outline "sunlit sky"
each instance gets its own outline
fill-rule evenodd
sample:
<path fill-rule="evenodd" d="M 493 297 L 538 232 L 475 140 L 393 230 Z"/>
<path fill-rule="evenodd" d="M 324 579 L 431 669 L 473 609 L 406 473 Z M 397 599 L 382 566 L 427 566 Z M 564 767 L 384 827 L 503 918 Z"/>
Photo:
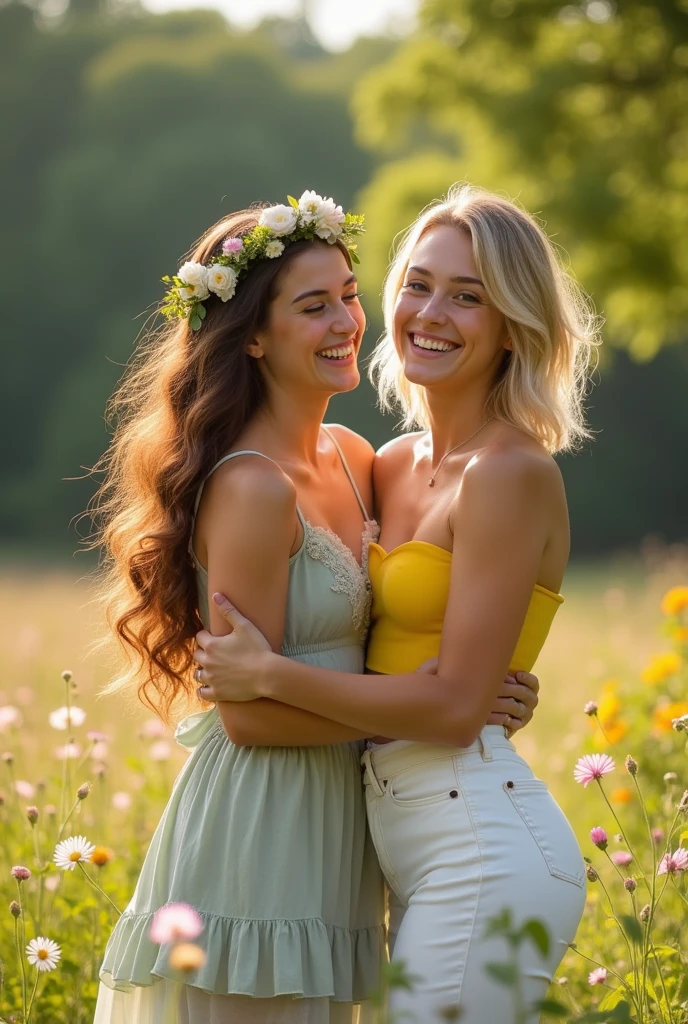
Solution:
<path fill-rule="evenodd" d="M 383 34 L 401 34 L 411 29 L 419 0 L 144 0 L 145 6 L 154 12 L 193 7 L 210 7 L 220 10 L 229 20 L 242 27 L 250 28 L 266 16 L 290 17 L 305 11 L 314 32 L 325 47 L 335 50 L 345 49 L 360 35 Z"/>

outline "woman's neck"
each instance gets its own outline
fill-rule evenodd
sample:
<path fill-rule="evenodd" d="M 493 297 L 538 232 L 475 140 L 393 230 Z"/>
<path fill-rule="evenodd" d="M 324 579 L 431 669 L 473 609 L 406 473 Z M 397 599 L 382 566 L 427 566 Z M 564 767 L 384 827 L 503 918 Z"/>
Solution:
<path fill-rule="evenodd" d="M 256 447 L 275 458 L 307 467 L 316 467 L 318 462 L 318 449 L 321 433 L 321 428 L 330 398 L 319 395 L 312 398 L 278 392 L 270 395 L 267 404 L 256 416 L 247 429 L 246 435 Z"/>
<path fill-rule="evenodd" d="M 480 390 L 476 389 L 469 393 L 458 394 L 454 391 L 440 392 L 427 389 L 426 394 L 429 422 L 429 432 L 432 443 L 432 452 L 433 462 L 441 459 L 446 453 L 466 440 L 487 421 L 488 415 L 486 411 L 487 394 Z"/>

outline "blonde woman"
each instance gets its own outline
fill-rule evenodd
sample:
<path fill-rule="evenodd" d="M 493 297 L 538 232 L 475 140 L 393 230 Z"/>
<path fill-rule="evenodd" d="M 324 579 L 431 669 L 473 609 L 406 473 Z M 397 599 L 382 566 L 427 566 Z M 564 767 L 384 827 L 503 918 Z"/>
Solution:
<path fill-rule="evenodd" d="M 520 948 L 518 982 L 530 1024 L 540 1019 L 536 1008 L 577 928 L 585 900 L 585 870 L 578 844 L 561 810 L 498 726 L 483 726 L 505 672 L 531 669 L 562 599 L 559 592 L 569 553 L 569 528 L 563 483 L 552 454 L 574 444 L 585 432 L 580 400 L 596 324 L 584 299 L 557 261 L 552 245 L 532 218 L 506 199 L 464 185 L 422 214 L 409 230 L 387 276 L 384 304 L 386 331 L 374 359 L 383 404 L 399 401 L 408 422 L 425 428 L 394 440 L 377 455 L 374 480 L 382 537 L 369 549 L 374 612 L 367 656 L 368 675 L 351 676 L 292 663 L 272 653 L 256 628 L 218 594 L 214 599 L 235 631 L 206 653 L 208 634 L 200 633 L 196 659 L 203 668 L 204 695 L 238 702 L 266 696 L 380 736 L 363 756 L 369 825 L 391 893 L 392 948 L 416 980 L 412 990 L 392 993 L 391 1008 L 423 1024 L 459 1008 L 464 1024 L 491 1024 L 512 1019 L 514 992 L 492 979 L 486 965 L 509 959 L 506 940 L 489 929 L 489 921 L 507 908 L 516 926 L 533 917 L 545 924 L 550 944 L 544 955 L 529 941 Z M 439 657 L 436 675 L 419 675 L 413 671 L 432 655 Z"/>

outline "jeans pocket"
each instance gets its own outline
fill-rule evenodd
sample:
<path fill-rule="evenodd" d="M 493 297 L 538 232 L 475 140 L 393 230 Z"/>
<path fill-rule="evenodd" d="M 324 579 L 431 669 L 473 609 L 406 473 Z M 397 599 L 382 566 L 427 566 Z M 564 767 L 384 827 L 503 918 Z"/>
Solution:
<path fill-rule="evenodd" d="M 411 808 L 425 806 L 447 800 L 450 794 L 458 795 L 456 772 L 451 758 L 441 758 L 403 770 L 393 776 L 387 783 L 387 794 L 390 800 L 398 806 Z"/>
<path fill-rule="evenodd" d="M 524 779 L 505 782 L 503 787 L 520 817 L 532 835 L 552 876 L 572 883 L 580 887 L 585 886 L 585 866 L 578 843 L 569 823 L 543 781 L 536 779 Z"/>

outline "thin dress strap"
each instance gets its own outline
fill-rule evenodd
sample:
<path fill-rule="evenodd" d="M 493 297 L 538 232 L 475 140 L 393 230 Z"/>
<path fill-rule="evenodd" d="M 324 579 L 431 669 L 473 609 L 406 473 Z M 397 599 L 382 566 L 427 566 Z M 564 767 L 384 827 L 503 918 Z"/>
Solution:
<path fill-rule="evenodd" d="M 255 450 L 241 450 L 226 455 L 217 462 L 211 469 L 204 478 L 199 487 L 194 504 L 191 523 L 188 548 L 190 554 L 195 563 L 200 564 L 196 555 L 193 549 L 193 537 L 195 526 L 195 522 L 203 491 L 207 481 L 220 466 L 229 461 L 240 456 L 249 455 L 256 455 L 278 465 L 275 461 L 265 454 Z M 305 519 L 297 503 L 296 508 L 297 515 L 302 526 L 305 527 Z"/>
<path fill-rule="evenodd" d="M 338 453 L 343 466 L 351 485 L 366 523 L 371 521 L 354 478 L 351 472 L 341 447 L 337 440 L 328 428 L 324 424 L 322 428 L 334 445 Z"/>

